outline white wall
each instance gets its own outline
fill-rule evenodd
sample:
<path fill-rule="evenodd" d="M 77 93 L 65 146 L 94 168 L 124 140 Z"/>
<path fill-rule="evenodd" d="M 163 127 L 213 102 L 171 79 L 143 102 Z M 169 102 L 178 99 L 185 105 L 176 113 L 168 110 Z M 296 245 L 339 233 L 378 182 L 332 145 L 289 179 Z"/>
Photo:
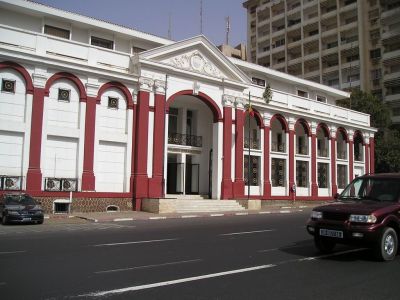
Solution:
<path fill-rule="evenodd" d="M 78 139 L 65 137 L 48 136 L 46 141 L 45 156 L 44 164 L 42 170 L 43 177 L 54 177 L 71 178 L 75 178 L 79 177 L 77 173 L 78 167 Z"/>
<path fill-rule="evenodd" d="M 15 81 L 15 93 L 0 91 L 0 120 L 6 120 L 18 122 L 24 122 L 25 118 L 26 94 L 26 87 L 24 79 L 16 71 L 9 69 L 4 69 L 4 71 L 0 71 L 0 86 L 2 83 L 2 79 Z"/>
<path fill-rule="evenodd" d="M 5 131 L 0 131 L 0 175 L 22 176 L 22 164 L 24 137 L 22 133 L 9 132 Z"/>

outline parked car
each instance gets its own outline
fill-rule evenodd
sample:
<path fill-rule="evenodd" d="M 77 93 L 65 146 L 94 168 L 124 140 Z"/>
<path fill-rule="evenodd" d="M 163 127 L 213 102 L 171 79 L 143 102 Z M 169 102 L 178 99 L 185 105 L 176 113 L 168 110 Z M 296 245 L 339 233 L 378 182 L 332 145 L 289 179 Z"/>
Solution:
<path fill-rule="evenodd" d="M 39 202 L 27 194 L 17 193 L 6 193 L 0 196 L 0 214 L 1 220 L 3 225 L 14 222 L 17 223 L 32 223 L 30 222 L 41 224 L 43 223 L 44 217 L 43 210 Z"/>
<path fill-rule="evenodd" d="M 398 241 L 400 234 L 400 173 L 394 174 L 382 174 L 366 175 L 355 178 L 343 191 L 342 193 L 335 196 L 335 201 L 327 205 L 321 206 L 314 208 L 306 227 L 308 232 L 313 235 L 316 247 L 322 252 L 327 253 L 332 251 L 337 243 L 342 244 L 352 244 L 366 246 L 372 248 L 377 259 L 385 261 L 392 260 L 395 258 L 398 248 Z"/>

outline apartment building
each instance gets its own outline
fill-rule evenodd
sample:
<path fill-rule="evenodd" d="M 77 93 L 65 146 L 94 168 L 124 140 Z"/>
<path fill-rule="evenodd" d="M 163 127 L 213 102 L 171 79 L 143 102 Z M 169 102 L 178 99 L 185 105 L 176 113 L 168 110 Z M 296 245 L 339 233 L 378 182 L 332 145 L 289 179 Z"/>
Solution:
<path fill-rule="evenodd" d="M 347 91 L 353 88 L 359 88 L 366 91 L 370 91 L 378 97 L 390 103 L 393 113 L 393 121 L 400 124 L 400 1 L 396 0 L 250 0 L 243 3 L 248 13 L 248 57 L 249 61 L 280 71 L 316 82 Z"/>

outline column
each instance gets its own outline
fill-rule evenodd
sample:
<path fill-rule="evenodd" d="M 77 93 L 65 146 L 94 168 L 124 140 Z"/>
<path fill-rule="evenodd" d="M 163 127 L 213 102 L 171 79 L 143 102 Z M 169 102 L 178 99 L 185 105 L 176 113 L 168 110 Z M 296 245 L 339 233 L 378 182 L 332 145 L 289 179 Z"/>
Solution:
<path fill-rule="evenodd" d="M 312 122 L 311 127 L 311 132 L 312 130 L 311 137 L 311 191 L 312 199 L 315 200 L 318 198 L 318 194 L 317 175 L 317 133 L 316 135 L 317 124 L 314 122 Z"/>
<path fill-rule="evenodd" d="M 264 121 L 264 150 L 263 148 L 264 156 L 264 179 L 263 186 L 264 184 L 263 199 L 269 200 L 271 196 L 271 191 L 270 170 L 270 123 L 272 116 L 272 115 L 268 113 L 264 113 L 263 117 Z"/>
<path fill-rule="evenodd" d="M 148 176 L 147 171 L 148 149 L 149 106 L 150 93 L 153 87 L 153 80 L 148 78 L 141 77 L 139 80 L 140 89 L 138 95 L 138 100 L 136 113 L 135 154 L 135 161 L 134 165 L 135 169 L 134 176 L 134 186 L 133 197 L 135 200 L 135 210 L 141 210 L 141 199 L 148 197 Z"/>
<path fill-rule="evenodd" d="M 41 152 L 42 136 L 43 122 L 44 102 L 45 92 L 43 83 L 40 88 L 35 86 L 33 93 L 32 113 L 31 124 L 30 148 L 29 159 L 29 165 L 27 173 L 26 184 L 26 189 L 28 192 L 33 191 L 40 191 L 42 186 L 42 176 L 40 164 L 41 164 Z"/>
<path fill-rule="evenodd" d="M 134 188 L 135 168 L 135 156 L 136 150 L 135 152 L 136 146 L 136 122 L 137 102 L 137 92 L 135 91 L 133 95 L 133 113 L 132 132 L 132 144 L 131 163 L 131 168 L 130 183 L 130 187 L 129 191 L 133 194 Z"/>
<path fill-rule="evenodd" d="M 289 118 L 289 132 L 288 136 L 289 140 L 289 156 L 288 160 L 289 164 L 289 194 L 290 198 L 294 199 L 295 195 L 295 193 L 292 187 L 294 186 L 295 182 L 294 174 L 295 160 L 295 153 L 294 149 L 295 137 L 295 119 L 293 118 Z"/>
<path fill-rule="evenodd" d="M 354 144 L 353 139 L 354 133 L 353 131 L 349 131 L 348 133 L 349 141 L 349 181 L 351 182 L 354 178 Z"/>
<path fill-rule="evenodd" d="M 364 150 L 365 149 L 364 155 L 365 165 L 365 174 L 369 174 L 370 172 L 370 162 L 369 145 L 367 139 L 365 139 L 366 142 L 364 148 L 365 146 Z"/>
<path fill-rule="evenodd" d="M 336 141 L 337 128 L 335 127 L 331 127 L 331 153 L 330 151 L 331 157 L 331 188 L 332 194 L 330 195 L 334 196 L 337 192 L 338 188 L 337 186 L 337 182 L 336 157 L 336 145 L 337 139 Z"/>
<path fill-rule="evenodd" d="M 223 157 L 222 176 L 221 197 L 223 199 L 227 199 L 232 198 L 232 188 L 231 165 L 232 161 L 231 160 L 232 133 L 232 105 L 234 101 L 234 97 L 227 95 L 223 95 Z"/>
<path fill-rule="evenodd" d="M 155 89 L 154 112 L 154 122 L 153 145 L 153 155 L 152 176 L 149 180 L 149 198 L 162 198 L 165 194 L 163 189 L 164 185 L 163 183 L 164 149 L 165 123 L 165 104 L 166 100 L 165 95 L 165 81 L 155 80 Z"/>
<path fill-rule="evenodd" d="M 243 99 L 237 97 L 236 101 L 235 118 L 236 121 L 235 126 L 235 180 L 233 186 L 233 197 L 236 199 L 244 198 L 244 192 L 245 186 L 243 178 L 243 156 L 244 134 L 244 105 Z"/>
<path fill-rule="evenodd" d="M 372 134 L 371 133 L 369 138 L 370 152 L 370 172 L 371 174 L 375 173 L 375 144 L 374 135 Z"/>
<path fill-rule="evenodd" d="M 86 88 L 88 96 L 86 103 L 85 128 L 84 156 L 82 178 L 82 185 L 81 187 L 82 191 L 95 191 L 94 161 L 95 137 L 96 115 L 97 93 L 99 86 L 92 84 L 86 84 Z M 99 98 L 102 95 L 98 95 Z"/>

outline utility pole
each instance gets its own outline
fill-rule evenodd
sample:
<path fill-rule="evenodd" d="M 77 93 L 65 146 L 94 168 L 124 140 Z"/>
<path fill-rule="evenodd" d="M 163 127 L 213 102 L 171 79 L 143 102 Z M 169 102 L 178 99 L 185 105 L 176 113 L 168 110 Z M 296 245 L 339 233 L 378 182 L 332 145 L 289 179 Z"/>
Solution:
<path fill-rule="evenodd" d="M 203 2 L 204 1 L 200 0 L 200 33 L 202 36 L 203 32 Z"/>
<path fill-rule="evenodd" d="M 226 22 L 226 45 L 229 45 L 229 41 L 230 27 L 230 18 L 229 16 L 225 18 Z"/>

